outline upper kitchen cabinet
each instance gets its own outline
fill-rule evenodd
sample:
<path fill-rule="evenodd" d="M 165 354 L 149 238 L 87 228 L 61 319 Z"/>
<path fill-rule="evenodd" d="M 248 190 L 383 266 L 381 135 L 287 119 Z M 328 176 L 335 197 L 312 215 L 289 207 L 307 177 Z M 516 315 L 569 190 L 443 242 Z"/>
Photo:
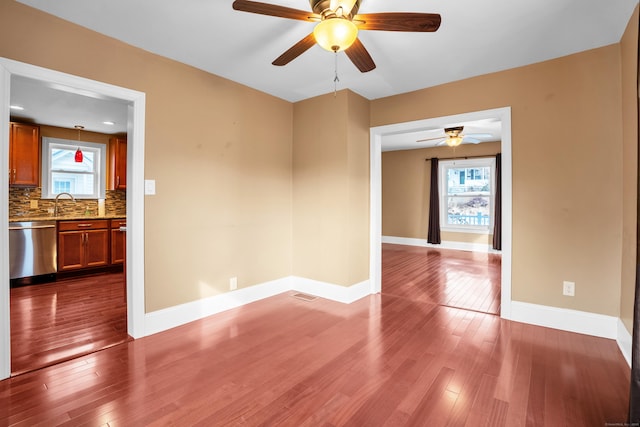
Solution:
<path fill-rule="evenodd" d="M 126 189 L 127 161 L 127 140 L 123 137 L 114 137 L 109 140 L 109 149 L 108 158 L 109 164 L 108 185 L 107 189 L 112 190 L 122 190 Z"/>
<path fill-rule="evenodd" d="M 9 166 L 9 182 L 11 186 L 36 187 L 39 185 L 40 172 L 40 134 L 39 127 L 33 125 L 11 122 L 10 127 Z"/>

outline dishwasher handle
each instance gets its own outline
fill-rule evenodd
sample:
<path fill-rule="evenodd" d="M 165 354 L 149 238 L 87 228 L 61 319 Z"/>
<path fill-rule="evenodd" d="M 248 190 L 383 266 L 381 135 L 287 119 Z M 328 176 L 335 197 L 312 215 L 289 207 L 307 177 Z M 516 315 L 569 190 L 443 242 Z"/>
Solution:
<path fill-rule="evenodd" d="M 22 230 L 37 229 L 54 228 L 57 226 L 53 225 L 38 225 L 34 226 L 9 226 L 9 230 Z"/>

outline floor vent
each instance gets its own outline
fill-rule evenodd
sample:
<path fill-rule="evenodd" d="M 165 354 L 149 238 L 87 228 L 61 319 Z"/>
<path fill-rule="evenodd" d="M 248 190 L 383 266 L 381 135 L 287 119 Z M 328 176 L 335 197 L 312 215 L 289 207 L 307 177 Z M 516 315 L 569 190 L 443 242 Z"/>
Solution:
<path fill-rule="evenodd" d="M 297 293 L 293 295 L 293 297 L 306 301 L 312 301 L 316 299 L 318 297 L 310 295 L 301 293 Z"/>

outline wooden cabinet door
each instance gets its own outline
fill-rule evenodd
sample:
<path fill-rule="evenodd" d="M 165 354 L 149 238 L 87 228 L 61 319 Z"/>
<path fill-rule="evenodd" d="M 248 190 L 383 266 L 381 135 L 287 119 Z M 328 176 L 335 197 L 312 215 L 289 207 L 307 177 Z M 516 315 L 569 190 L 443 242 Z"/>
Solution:
<path fill-rule="evenodd" d="M 123 264 L 125 259 L 126 249 L 126 232 L 119 229 L 120 226 L 126 226 L 126 221 L 112 220 L 111 223 L 111 264 Z"/>
<path fill-rule="evenodd" d="M 58 232 L 58 246 L 57 250 L 58 260 L 58 271 L 65 271 L 83 268 L 85 264 L 85 253 L 84 249 L 85 231 L 71 231 L 67 232 Z"/>
<path fill-rule="evenodd" d="M 11 123 L 10 128 L 9 171 L 9 181 L 11 186 L 38 186 L 40 174 L 40 146 L 39 127 L 31 125 L 16 123 Z"/>
<path fill-rule="evenodd" d="M 109 172 L 108 189 L 115 190 L 126 189 L 127 173 L 127 142 L 125 138 L 118 137 L 109 139 Z"/>
<path fill-rule="evenodd" d="M 105 266 L 109 264 L 109 229 L 72 231 L 63 231 L 58 233 L 58 272 L 87 268 Z M 65 223 L 66 226 L 73 226 L 73 224 Z"/>
<path fill-rule="evenodd" d="M 95 267 L 108 265 L 109 261 L 109 234 L 107 229 L 103 229 L 101 230 L 93 230 L 85 231 L 85 267 Z"/>

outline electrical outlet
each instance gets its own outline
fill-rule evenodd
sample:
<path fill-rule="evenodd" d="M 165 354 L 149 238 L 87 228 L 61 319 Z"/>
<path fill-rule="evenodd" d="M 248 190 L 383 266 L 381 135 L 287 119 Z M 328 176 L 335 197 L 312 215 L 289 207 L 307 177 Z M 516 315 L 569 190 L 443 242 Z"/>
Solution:
<path fill-rule="evenodd" d="M 30 209 L 38 209 L 38 200 L 30 200 Z"/>
<path fill-rule="evenodd" d="M 563 281 L 563 295 L 568 296 L 575 296 L 575 282 L 565 281 Z"/>
<path fill-rule="evenodd" d="M 229 283 L 230 290 L 236 290 L 237 288 L 237 277 L 231 277 Z"/>

